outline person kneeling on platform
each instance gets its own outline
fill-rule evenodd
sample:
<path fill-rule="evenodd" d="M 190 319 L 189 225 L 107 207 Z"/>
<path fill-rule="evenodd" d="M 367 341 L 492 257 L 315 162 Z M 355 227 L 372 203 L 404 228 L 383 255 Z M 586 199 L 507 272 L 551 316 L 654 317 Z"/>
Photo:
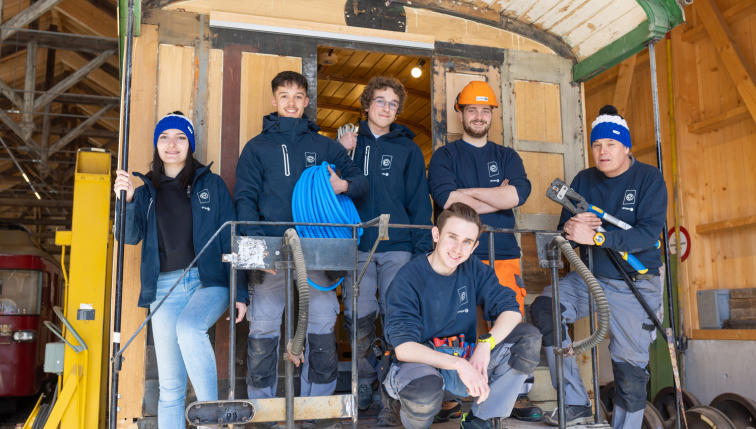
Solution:
<path fill-rule="evenodd" d="M 494 270 L 471 253 L 477 246 L 482 227 L 479 215 L 468 205 L 457 202 L 442 212 L 431 232 L 436 248 L 425 256 L 413 259 L 400 269 L 388 290 L 385 332 L 388 341 L 395 349 L 396 356 L 383 383 L 387 393 L 401 404 L 400 418 L 406 429 L 428 429 L 441 408 L 442 402 L 468 396 L 478 397 L 470 412 L 464 415 L 461 425 L 462 429 L 491 427 L 493 419 L 509 417 L 523 383 L 539 362 L 541 335 L 535 326 L 523 323 L 515 293 L 511 289 L 501 287 Z M 439 338 L 462 336 L 474 344 L 476 339 L 477 305 L 482 305 L 485 319 L 495 322 L 490 332 L 479 337 L 474 351 L 453 353 L 453 347 L 437 346 Z"/>

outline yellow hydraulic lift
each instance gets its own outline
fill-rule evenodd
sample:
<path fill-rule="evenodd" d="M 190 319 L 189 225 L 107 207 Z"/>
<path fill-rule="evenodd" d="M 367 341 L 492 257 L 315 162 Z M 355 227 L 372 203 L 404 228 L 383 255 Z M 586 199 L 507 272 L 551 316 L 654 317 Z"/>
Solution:
<path fill-rule="evenodd" d="M 110 333 L 110 312 L 111 272 L 108 261 L 112 260 L 113 237 L 110 218 L 111 154 L 100 149 L 80 149 L 77 155 L 74 192 L 72 230 L 56 232 L 56 245 L 71 247 L 70 266 L 64 309 L 54 308 L 66 327 L 62 333 L 52 323 L 46 326 L 65 340 L 61 342 L 48 344 L 45 361 L 45 371 L 59 374 L 59 383 L 56 401 L 43 428 L 80 429 L 101 428 L 105 427 Z M 35 418 L 40 418 L 36 408 L 23 428 L 31 428 Z"/>

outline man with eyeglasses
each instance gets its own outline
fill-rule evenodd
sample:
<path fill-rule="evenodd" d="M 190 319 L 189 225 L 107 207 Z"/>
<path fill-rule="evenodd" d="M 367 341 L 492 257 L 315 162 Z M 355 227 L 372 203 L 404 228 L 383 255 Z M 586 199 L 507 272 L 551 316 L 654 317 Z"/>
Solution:
<path fill-rule="evenodd" d="M 352 152 L 354 161 L 369 181 L 369 193 L 353 199 L 362 221 L 375 218 L 382 214 L 389 214 L 391 223 L 398 224 L 431 225 L 432 211 L 423 155 L 418 145 L 411 140 L 416 136 L 409 128 L 393 122 L 397 115 L 401 114 L 407 94 L 401 82 L 390 76 L 375 76 L 368 81 L 360 100 L 368 120 L 360 122 L 358 132 L 344 134 L 339 141 L 346 149 Z M 360 284 L 360 294 L 358 298 L 357 344 L 352 344 L 353 352 L 357 353 L 359 385 L 358 394 L 358 407 L 362 410 L 369 408 L 374 390 L 380 382 L 376 369 L 377 363 L 371 345 L 375 339 L 375 322 L 379 314 L 386 315 L 385 293 L 398 270 L 415 256 L 423 255 L 431 249 L 432 243 L 430 229 L 412 229 L 390 228 L 389 240 L 380 242 Z M 377 420 L 378 427 L 399 426 L 398 403 L 381 389 L 382 408 Z M 360 240 L 358 258 L 358 273 L 364 267 L 368 254 L 377 238 L 378 228 L 366 228 Z M 352 277 L 348 276 L 342 291 L 345 310 L 345 328 L 352 333 Z M 377 290 L 380 296 L 376 301 Z"/>
<path fill-rule="evenodd" d="M 463 124 L 463 135 L 461 139 L 448 143 L 435 151 L 429 164 L 428 179 L 432 197 L 441 209 L 446 209 L 456 202 L 462 202 L 475 209 L 484 224 L 496 228 L 515 228 L 513 208 L 524 204 L 531 192 L 531 184 L 527 177 L 522 160 L 515 150 L 489 141 L 487 137 L 493 121 L 494 110 L 498 105 L 496 94 L 485 81 L 473 81 L 463 88 L 453 106 Z M 483 233 L 474 255 L 494 268 L 500 284 L 514 291 L 523 315 L 526 292 L 521 276 L 520 259 L 520 250 L 514 234 L 496 234 L 494 242 L 495 264 L 490 264 L 488 234 Z M 525 394 L 518 398 L 511 416 L 526 421 L 541 421 L 543 411 L 532 404 Z M 457 418 L 462 410 L 458 404 L 444 403 L 436 421 L 445 421 L 448 417 Z M 479 335 L 487 329 L 479 317 Z"/>

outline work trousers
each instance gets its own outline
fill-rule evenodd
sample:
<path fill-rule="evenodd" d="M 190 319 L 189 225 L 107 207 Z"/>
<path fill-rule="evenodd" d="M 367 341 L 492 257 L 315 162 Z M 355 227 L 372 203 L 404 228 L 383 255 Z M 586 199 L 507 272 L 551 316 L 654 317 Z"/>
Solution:
<path fill-rule="evenodd" d="M 159 383 L 158 424 L 161 429 L 182 429 L 186 427 L 184 414 L 188 375 L 191 380 L 198 401 L 218 400 L 216 364 L 215 356 L 207 331 L 213 325 L 229 306 L 229 289 L 224 287 L 202 287 L 197 268 L 192 268 L 176 287 L 159 309 L 154 310 L 184 271 L 180 270 L 160 274 L 157 283 L 156 299 L 150 306 L 150 310 L 155 313 L 151 320 L 158 370 Z"/>
<path fill-rule="evenodd" d="M 610 311 L 610 340 L 609 349 L 617 390 L 612 425 L 616 429 L 640 429 L 646 402 L 646 385 L 648 381 L 648 374 L 645 369 L 649 361 L 649 348 L 654 336 L 655 327 L 637 299 L 622 280 L 596 277 L 606 296 Z M 566 324 L 574 322 L 589 315 L 589 294 L 586 284 L 576 272 L 571 272 L 559 281 L 563 348 L 572 342 L 567 333 Z M 554 387 L 557 385 L 555 366 L 552 302 L 552 289 L 549 285 L 531 306 L 532 319 L 541 331 Z M 579 373 L 575 357 L 564 357 L 565 388 L 565 404 L 570 405 L 585 406 L 591 403 Z M 660 317 L 662 313 L 662 294 L 660 276 L 651 279 L 635 281 L 635 285 L 650 307 Z"/>
<path fill-rule="evenodd" d="M 278 379 L 278 362 L 282 320 L 285 304 L 285 273 L 280 270 L 274 275 L 266 272 L 263 283 L 249 287 L 250 302 L 246 316 L 249 321 L 247 390 L 249 399 L 271 398 L 275 396 Z M 300 378 L 301 386 L 301 396 L 331 396 L 335 390 L 338 373 L 338 364 L 334 328 L 339 309 L 339 305 L 335 291 L 323 291 L 309 285 L 309 314 L 304 353 L 305 357 Z M 324 286 L 332 285 L 322 271 L 308 271 L 308 278 L 317 285 Z M 297 276 L 295 270 L 293 277 L 294 282 Z"/>
<path fill-rule="evenodd" d="M 356 352 L 358 368 L 358 384 L 371 385 L 377 378 L 377 372 L 375 366 L 375 360 L 369 356 L 372 342 L 375 338 L 375 321 L 379 313 L 384 316 L 386 308 L 386 292 L 399 269 L 411 259 L 412 253 L 403 251 L 391 251 L 374 254 L 360 283 L 360 294 L 358 298 L 357 315 L 357 348 L 352 343 L 352 296 L 353 278 L 351 273 L 347 277 L 342 288 L 342 294 L 345 311 L 345 328 L 349 335 L 350 344 Z M 358 264 L 357 275 L 361 272 L 367 260 L 369 252 L 358 252 Z M 378 299 L 375 298 L 378 291 Z"/>
<path fill-rule="evenodd" d="M 479 405 L 476 401 L 471 408 L 475 416 L 484 420 L 509 417 L 523 383 L 539 362 L 541 338 L 537 328 L 527 323 L 519 323 L 508 336 L 491 351 L 491 359 L 487 369 L 490 391 L 488 398 Z M 444 379 L 437 369 L 429 365 L 420 363 L 394 363 L 383 383 L 389 396 L 400 401 L 401 405 L 400 417 L 405 429 L 428 429 L 433 422 L 434 417 L 441 409 L 442 401 L 450 401 L 458 398 L 444 389 Z"/>

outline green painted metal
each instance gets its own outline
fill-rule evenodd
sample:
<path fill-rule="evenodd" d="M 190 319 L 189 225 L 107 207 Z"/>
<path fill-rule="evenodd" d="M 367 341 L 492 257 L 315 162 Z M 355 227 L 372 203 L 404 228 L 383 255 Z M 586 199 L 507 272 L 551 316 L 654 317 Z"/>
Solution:
<path fill-rule="evenodd" d="M 648 400 L 652 401 L 660 390 L 667 386 L 674 386 L 672 370 L 668 345 L 664 339 L 657 335 L 657 339 L 651 344 L 650 351 L 649 369 L 650 377 L 648 388 Z M 670 258 L 672 280 L 673 284 L 677 284 L 677 275 L 676 258 Z M 675 305 L 675 310 L 676 320 L 679 320 L 682 316 L 679 311 L 677 295 L 677 288 L 673 288 L 673 297 Z M 669 320 L 666 304 L 664 318 L 662 322 L 663 326 L 669 327 Z M 666 286 L 662 285 L 663 294 L 663 303 L 667 302 Z M 663 276 L 661 281 L 664 282 Z"/>
<path fill-rule="evenodd" d="M 683 22 L 683 12 L 675 0 L 636 0 L 644 10 L 648 19 L 628 33 L 577 64 L 573 68 L 573 81 L 582 82 L 590 79 L 607 70 L 644 49 L 646 44 L 652 41 L 660 39 L 670 30 Z"/>
<path fill-rule="evenodd" d="M 123 64 L 125 45 L 125 41 L 127 29 L 128 0 L 118 0 L 118 6 L 117 10 L 119 30 L 119 64 L 122 64 L 119 68 L 119 77 L 122 78 Z M 141 8 L 141 0 L 134 0 L 134 34 L 137 38 L 140 34 Z"/>

